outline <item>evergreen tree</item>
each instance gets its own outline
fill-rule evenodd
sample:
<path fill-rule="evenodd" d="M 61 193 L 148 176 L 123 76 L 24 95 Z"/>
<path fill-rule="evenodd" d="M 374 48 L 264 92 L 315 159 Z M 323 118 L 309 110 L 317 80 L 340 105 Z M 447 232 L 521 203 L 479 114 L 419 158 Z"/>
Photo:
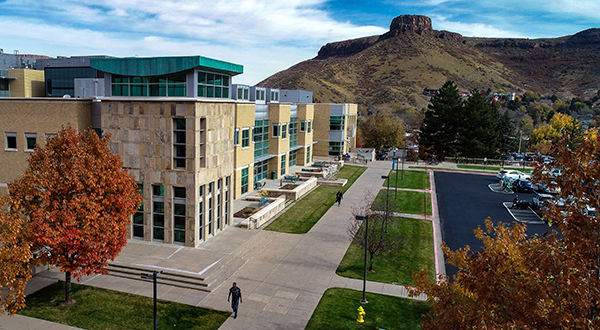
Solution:
<path fill-rule="evenodd" d="M 419 137 L 419 144 L 436 157 L 437 160 L 443 161 L 445 157 L 454 155 L 458 136 L 459 120 L 457 116 L 462 107 L 462 103 L 457 86 L 451 81 L 447 81 L 432 98 L 427 110 L 425 116 Z"/>
<path fill-rule="evenodd" d="M 499 116 L 498 130 L 499 134 L 498 142 L 496 147 L 500 152 L 505 151 L 509 152 L 513 152 L 518 150 L 518 141 L 514 139 L 506 138 L 506 141 L 503 141 L 503 136 L 515 137 L 517 135 L 515 127 L 510 118 L 508 111 Z"/>
<path fill-rule="evenodd" d="M 457 152 L 462 156 L 482 158 L 495 156 L 497 147 L 499 134 L 498 129 L 498 112 L 492 106 L 482 91 L 474 90 L 472 94 L 464 104 L 461 113 L 458 117 L 462 124 L 459 131 L 459 145 Z"/>

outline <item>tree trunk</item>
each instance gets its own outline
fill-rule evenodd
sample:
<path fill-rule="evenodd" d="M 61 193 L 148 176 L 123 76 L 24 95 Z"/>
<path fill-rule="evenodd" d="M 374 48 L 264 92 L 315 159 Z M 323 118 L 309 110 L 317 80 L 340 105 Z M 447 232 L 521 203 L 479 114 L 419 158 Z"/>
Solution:
<path fill-rule="evenodd" d="M 64 304 L 67 305 L 72 304 L 71 285 L 71 274 L 68 270 L 65 274 L 65 291 L 66 289 L 65 295 L 65 299 Z"/>
<path fill-rule="evenodd" d="M 374 255 L 375 254 L 371 253 L 370 254 L 369 266 L 368 271 L 372 271 L 373 269 L 373 265 Z"/>

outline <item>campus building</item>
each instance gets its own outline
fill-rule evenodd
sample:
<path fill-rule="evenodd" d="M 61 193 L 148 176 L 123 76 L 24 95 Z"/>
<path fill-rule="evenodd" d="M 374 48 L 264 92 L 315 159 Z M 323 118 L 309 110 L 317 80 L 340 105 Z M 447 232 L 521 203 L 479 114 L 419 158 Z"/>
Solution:
<path fill-rule="evenodd" d="M 318 103 L 313 106 L 315 106 L 315 123 L 314 127 L 315 133 L 314 139 L 317 143 L 314 149 L 314 154 L 322 157 L 344 155 L 349 153 L 351 148 L 356 148 L 357 104 L 338 104 Z"/>
<path fill-rule="evenodd" d="M 129 238 L 195 247 L 232 224 L 234 200 L 253 191 L 256 183 L 266 178 L 275 179 L 289 173 L 292 166 L 309 164 L 319 145 L 316 141 L 319 111 L 327 111 L 327 123 L 323 129 L 329 130 L 332 118 L 338 116 L 339 109 L 331 105 L 312 104 L 312 93 L 233 84 L 231 78 L 243 72 L 243 66 L 198 56 L 141 58 L 114 58 L 105 56 L 37 61 L 45 68 L 45 98 L 0 98 L 0 131 L 4 136 L 5 148 L 0 149 L 0 166 L 11 169 L 0 173 L 0 193 L 6 193 L 6 184 L 16 178 L 26 167 L 27 156 L 36 144 L 44 144 L 46 138 L 68 123 L 79 131 L 91 127 L 99 133 L 111 135 L 110 150 L 120 155 L 124 165 L 137 181 L 144 196 L 144 203 L 132 218 Z M 356 123 L 356 105 L 343 105 L 340 115 L 343 119 L 342 141 L 351 144 L 355 135 L 349 128 Z M 296 96 L 299 102 L 281 101 L 282 94 Z M 57 98 L 62 93 L 80 98 Z"/>
<path fill-rule="evenodd" d="M 0 70 L 0 97 L 44 97 L 44 71 L 25 69 L 8 69 L 6 70 Z"/>

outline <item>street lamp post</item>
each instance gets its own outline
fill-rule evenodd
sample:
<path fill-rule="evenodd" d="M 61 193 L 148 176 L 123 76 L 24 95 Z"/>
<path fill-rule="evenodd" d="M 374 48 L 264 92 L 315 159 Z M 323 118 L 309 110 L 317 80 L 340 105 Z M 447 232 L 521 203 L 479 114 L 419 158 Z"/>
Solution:
<path fill-rule="evenodd" d="M 404 172 L 404 164 L 406 156 L 406 147 L 403 148 L 402 159 L 402 176 L 401 180 L 403 180 L 404 174 L 403 176 Z"/>
<path fill-rule="evenodd" d="M 397 161 L 398 163 L 398 157 L 394 156 L 394 162 L 396 165 L 396 172 L 395 189 L 395 200 L 397 200 L 398 180 L 398 166 Z"/>
<path fill-rule="evenodd" d="M 145 273 L 140 274 L 142 279 L 152 279 L 153 281 L 153 286 L 154 306 L 154 330 L 157 330 L 157 276 L 163 273 L 163 271 L 158 272 L 154 270 L 151 278 L 149 274 L 143 274 Z"/>
<path fill-rule="evenodd" d="M 387 233 L 388 233 L 387 229 L 388 215 L 389 195 L 389 175 L 387 176 L 381 176 L 382 179 L 387 179 L 387 194 L 385 212 L 385 217 L 384 224 L 385 222 L 384 228 L 384 232 Z"/>
<path fill-rule="evenodd" d="M 366 224 L 365 231 L 365 239 L 364 260 L 364 264 L 363 285 L 363 296 L 361 301 L 359 302 L 364 304 L 369 302 L 366 299 L 366 286 L 367 264 L 367 258 L 368 236 L 368 215 L 357 215 L 356 214 L 355 219 L 359 221 L 366 221 L 365 226 Z"/>

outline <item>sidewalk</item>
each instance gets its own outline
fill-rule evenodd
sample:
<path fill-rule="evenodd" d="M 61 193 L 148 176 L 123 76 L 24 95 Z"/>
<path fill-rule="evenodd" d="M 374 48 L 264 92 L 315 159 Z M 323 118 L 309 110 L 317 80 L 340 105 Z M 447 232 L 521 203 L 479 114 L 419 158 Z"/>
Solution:
<path fill-rule="evenodd" d="M 197 249 L 130 241 L 117 260 L 132 260 L 162 267 L 184 267 L 187 271 L 200 272 L 205 270 L 221 258 L 245 243 L 259 242 L 263 245 L 246 264 L 239 269 L 225 282 L 210 293 L 187 289 L 159 285 L 159 298 L 218 310 L 231 311 L 226 297 L 232 282 L 237 282 L 244 295 L 237 319 L 229 318 L 219 329 L 304 329 L 325 290 L 331 286 L 362 290 L 362 280 L 344 278 L 334 274 L 351 241 L 346 232 L 348 221 L 352 216 L 351 206 L 361 202 L 367 189 L 374 193 L 383 188 L 381 175 L 387 175 L 391 167 L 391 162 L 371 162 L 367 170 L 346 193 L 341 207 L 332 207 L 307 234 L 301 235 L 280 233 L 261 230 L 245 230 L 238 227 L 230 227 Z M 109 276 L 100 275 L 84 278 L 85 284 L 148 296 L 152 294 L 148 283 Z M 20 316 L 1 316 L 0 321 L 0 330 L 25 329 L 75 329 L 71 327 Z M 403 297 L 407 296 L 406 288 L 402 286 L 371 282 L 367 282 L 366 291 Z M 55 271 L 49 271 L 35 277 L 35 286 L 44 287 L 64 275 Z M 433 221 L 434 233 L 440 233 L 434 185 L 432 180 L 432 199 L 435 215 L 427 218 Z M 444 271 L 443 257 L 436 237 L 436 270 Z M 140 259 L 140 255 L 145 255 L 145 259 Z"/>

